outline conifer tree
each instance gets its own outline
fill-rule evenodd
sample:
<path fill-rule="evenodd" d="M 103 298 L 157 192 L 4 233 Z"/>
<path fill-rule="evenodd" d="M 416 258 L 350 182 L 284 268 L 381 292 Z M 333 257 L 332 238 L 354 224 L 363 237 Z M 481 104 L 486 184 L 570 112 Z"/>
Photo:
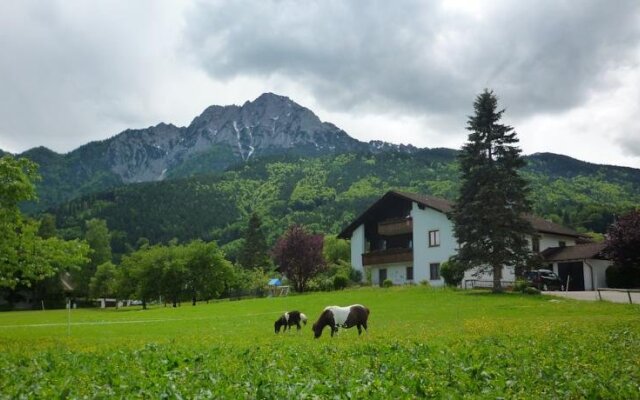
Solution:
<path fill-rule="evenodd" d="M 502 266 L 524 267 L 532 255 L 528 246 L 527 235 L 534 235 L 535 231 L 524 216 L 532 210 L 528 195 L 530 190 L 525 179 L 517 172 L 525 165 L 514 129 L 510 126 L 499 123 L 505 110 L 498 111 L 496 97 L 492 91 L 486 90 L 474 102 L 475 115 L 469 117 L 467 129 L 471 132 L 458 157 L 461 173 L 461 188 L 451 216 L 454 223 L 454 232 L 460 246 L 458 260 L 466 265 L 466 269 L 478 267 L 480 273 L 492 272 L 494 291 L 501 291 Z"/>
<path fill-rule="evenodd" d="M 247 229 L 244 235 L 244 243 L 237 261 L 245 268 L 264 268 L 270 265 L 270 258 L 268 254 L 268 250 L 265 237 L 261 227 L 262 223 L 260 217 L 255 213 L 253 213 L 249 221 Z"/>

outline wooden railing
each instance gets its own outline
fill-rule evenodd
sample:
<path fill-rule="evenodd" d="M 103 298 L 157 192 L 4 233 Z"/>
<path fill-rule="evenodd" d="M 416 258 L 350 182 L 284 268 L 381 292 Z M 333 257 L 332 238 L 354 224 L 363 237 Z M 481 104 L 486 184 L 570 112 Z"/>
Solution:
<path fill-rule="evenodd" d="M 378 225 L 378 234 L 387 236 L 391 236 L 403 234 L 412 233 L 413 229 L 412 220 L 411 218 L 397 218 L 395 219 L 391 219 L 379 222 Z"/>
<path fill-rule="evenodd" d="M 362 257 L 363 265 L 373 265 L 393 263 L 400 262 L 413 262 L 413 249 L 409 248 L 391 248 L 393 249 L 380 250 L 368 253 L 363 254 Z"/>

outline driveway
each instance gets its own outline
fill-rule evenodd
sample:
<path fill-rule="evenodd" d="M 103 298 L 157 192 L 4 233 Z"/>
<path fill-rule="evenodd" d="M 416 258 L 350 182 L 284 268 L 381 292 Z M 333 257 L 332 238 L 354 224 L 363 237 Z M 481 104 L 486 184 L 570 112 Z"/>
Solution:
<path fill-rule="evenodd" d="M 563 291 L 547 291 L 542 294 L 587 301 L 595 301 L 599 300 L 598 293 L 597 291 L 571 291 L 567 292 Z M 601 291 L 602 300 L 618 303 L 629 303 L 629 298 L 627 292 L 607 291 Z M 631 294 L 631 299 L 633 304 L 640 304 L 640 293 L 636 292 Z"/>

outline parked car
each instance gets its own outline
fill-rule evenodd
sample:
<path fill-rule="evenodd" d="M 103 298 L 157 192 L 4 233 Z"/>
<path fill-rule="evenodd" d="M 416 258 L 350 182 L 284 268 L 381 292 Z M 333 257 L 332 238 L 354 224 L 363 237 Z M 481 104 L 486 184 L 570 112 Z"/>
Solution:
<path fill-rule="evenodd" d="M 564 290 L 564 286 L 561 280 L 553 271 L 546 269 L 539 269 L 525 272 L 524 277 L 528 284 L 540 290 L 548 291 L 549 290 Z"/>

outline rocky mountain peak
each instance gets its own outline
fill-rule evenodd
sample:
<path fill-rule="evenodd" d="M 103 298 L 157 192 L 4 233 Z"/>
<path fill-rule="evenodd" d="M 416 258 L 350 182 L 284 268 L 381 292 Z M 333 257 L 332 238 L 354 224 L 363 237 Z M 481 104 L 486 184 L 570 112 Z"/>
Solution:
<path fill-rule="evenodd" d="M 150 181 L 222 170 L 233 164 L 247 161 L 261 155 L 293 154 L 307 156 L 356 151 L 393 151 L 412 152 L 414 148 L 381 142 L 367 143 L 356 140 L 331 123 L 323 122 L 310 110 L 296 103 L 288 97 L 272 93 L 264 93 L 252 101 L 248 101 L 241 105 L 209 106 L 186 127 L 163 123 L 141 129 L 128 129 L 109 139 L 86 144 L 65 155 L 49 154 L 41 149 L 32 151 L 34 157 L 46 164 L 69 160 L 69 177 L 63 178 L 69 180 L 72 176 L 82 187 L 85 177 L 89 186 L 93 179 L 102 179 L 109 185 L 119 182 L 128 183 Z"/>

